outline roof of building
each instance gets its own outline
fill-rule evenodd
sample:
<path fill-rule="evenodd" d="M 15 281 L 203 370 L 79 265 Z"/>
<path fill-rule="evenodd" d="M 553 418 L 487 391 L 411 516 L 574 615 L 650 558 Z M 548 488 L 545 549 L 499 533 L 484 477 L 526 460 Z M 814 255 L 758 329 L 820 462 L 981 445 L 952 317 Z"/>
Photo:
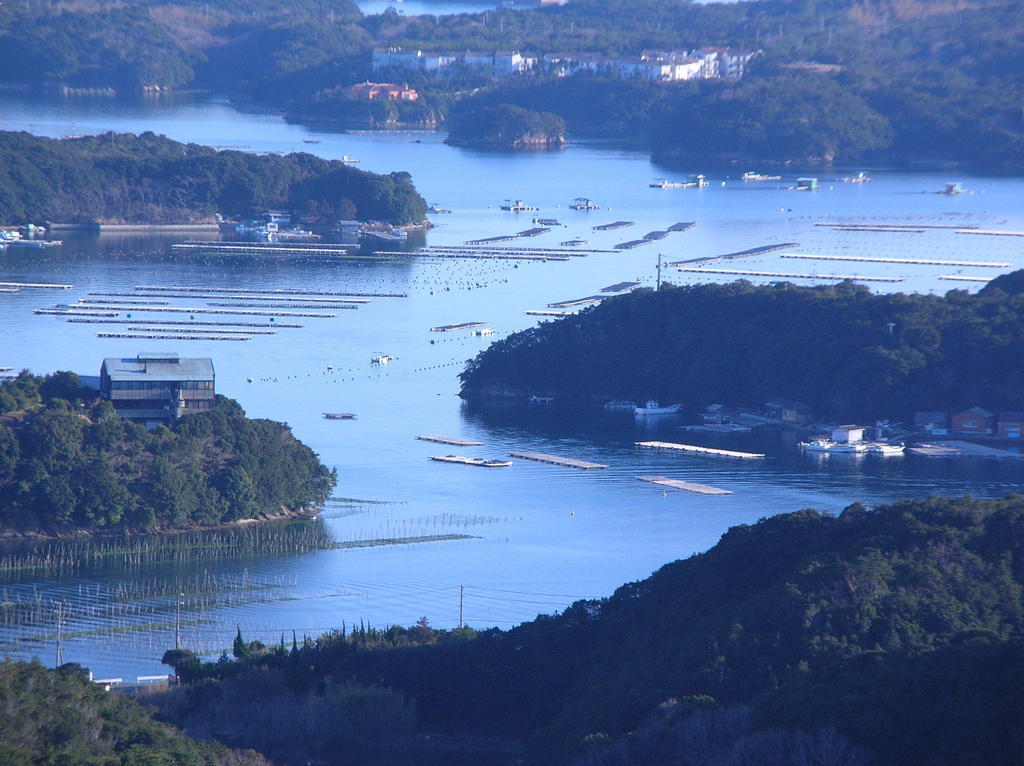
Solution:
<path fill-rule="evenodd" d="M 921 411 L 914 414 L 914 423 L 931 422 L 945 422 L 948 418 L 948 414 L 945 412 L 931 411 Z"/>
<path fill-rule="evenodd" d="M 976 406 L 955 414 L 960 415 L 973 414 L 985 418 L 989 418 L 994 416 L 995 414 L 981 407 Z"/>
<path fill-rule="evenodd" d="M 134 358 L 105 358 L 101 367 L 113 381 L 127 381 L 148 379 L 166 381 L 214 380 L 214 370 L 212 358 L 179 358 L 176 353 L 143 353 Z"/>
<path fill-rule="evenodd" d="M 840 425 L 833 428 L 833 432 L 834 431 L 840 430 L 845 431 L 864 430 L 865 427 L 863 426 L 852 424 L 845 425 Z"/>

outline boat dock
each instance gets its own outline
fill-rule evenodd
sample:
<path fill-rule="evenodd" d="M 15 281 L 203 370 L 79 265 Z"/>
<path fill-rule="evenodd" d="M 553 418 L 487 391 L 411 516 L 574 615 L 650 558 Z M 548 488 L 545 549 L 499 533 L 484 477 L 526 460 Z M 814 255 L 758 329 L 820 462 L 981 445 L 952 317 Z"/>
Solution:
<path fill-rule="evenodd" d="M 608 296 L 595 295 L 578 299 L 574 299 L 546 304 L 550 308 L 564 308 L 584 306 L 602 301 Z"/>
<path fill-rule="evenodd" d="M 753 271 L 741 270 L 718 269 L 680 268 L 679 271 L 683 272 L 716 274 L 736 276 L 755 276 L 790 279 L 805 279 L 871 282 L 887 282 L 891 283 L 904 281 L 902 277 L 890 277 L 826 274 L 804 274 L 785 272 Z"/>
<path fill-rule="evenodd" d="M 641 284 L 639 281 L 626 281 L 607 286 L 601 289 L 601 292 L 608 293 L 616 293 L 634 289 Z"/>
<path fill-rule="evenodd" d="M 429 331 L 436 332 L 450 332 L 480 328 L 489 326 L 489 324 L 485 322 L 466 322 L 462 323 L 431 327 Z"/>
<path fill-rule="evenodd" d="M 348 255 L 350 251 L 358 247 L 353 245 L 308 244 L 300 245 L 289 245 L 282 243 L 231 243 L 215 241 L 195 241 L 170 245 L 173 252 L 201 252 L 223 254 L 246 255 L 301 255 L 305 256 Z"/>
<path fill-rule="evenodd" d="M 257 291 L 262 294 L 275 295 L 314 296 L 319 297 L 331 296 L 348 297 L 389 297 L 404 298 L 409 297 L 407 293 L 362 292 L 348 291 L 324 291 L 303 289 L 267 288 Z M 254 292 L 248 288 L 220 288 L 201 286 L 165 286 L 135 285 L 135 291 L 155 292 L 175 292 L 195 294 L 199 297 L 201 293 L 234 294 L 246 294 Z M 125 293 L 108 293 L 90 292 L 89 295 L 128 295 Z"/>
<path fill-rule="evenodd" d="M 705 495 L 731 495 L 731 491 L 708 485 L 674 479 L 657 475 L 651 475 L 647 476 L 636 476 L 638 480 L 658 485 Z"/>
<path fill-rule="evenodd" d="M 598 225 L 592 227 L 592 230 L 599 231 L 608 231 L 632 226 L 636 223 L 632 221 L 619 220 L 611 223 Z"/>
<path fill-rule="evenodd" d="M 73 289 L 74 285 L 70 284 L 39 283 L 19 282 L 0 282 L 0 287 L 20 289 L 59 289 L 66 290 Z"/>
<path fill-rule="evenodd" d="M 992 236 L 1024 237 L 1024 231 L 1010 231 L 992 230 L 970 229 L 963 228 L 956 231 L 957 234 L 968 234 Z"/>
<path fill-rule="evenodd" d="M 490 460 L 479 458 L 449 455 L 447 456 L 433 456 L 428 459 L 439 462 L 483 467 L 507 467 L 512 465 L 511 461 Z"/>
<path fill-rule="evenodd" d="M 753 453 L 705 447 L 694 445 L 657 441 L 646 441 L 642 442 L 635 442 L 636 447 L 659 450 L 680 451 L 685 453 L 744 459 L 758 459 L 766 457 L 764 453 Z"/>
<path fill-rule="evenodd" d="M 668 230 L 671 232 L 684 232 L 689 230 L 696 226 L 696 222 L 689 221 L 687 222 L 679 222 L 670 226 Z"/>
<path fill-rule="evenodd" d="M 439 435 L 431 434 L 417 436 L 416 439 L 424 441 L 449 445 L 466 447 L 475 446 L 483 446 L 483 442 Z"/>
<path fill-rule="evenodd" d="M 576 316 L 576 312 L 558 311 L 532 310 L 528 310 L 523 313 L 529 316 L 556 317 Z"/>
<path fill-rule="evenodd" d="M 535 452 L 525 451 L 517 451 L 509 453 L 511 457 L 537 462 L 566 467 L 576 468 L 582 470 L 590 470 L 605 469 L 610 467 L 606 464 L 586 461 Z"/>
<path fill-rule="evenodd" d="M 932 259 L 913 259 L 878 257 L 860 256 L 838 256 L 803 254 L 782 254 L 780 258 L 791 259 L 856 262 L 885 263 L 901 264 L 955 266 L 968 267 L 1003 268 L 1008 268 L 1011 264 L 1007 262 L 964 261 Z"/>
<path fill-rule="evenodd" d="M 698 263 L 708 263 L 720 260 L 730 260 L 742 258 L 758 256 L 784 249 L 799 247 L 801 243 L 791 242 L 774 245 L 768 245 L 730 253 L 712 256 L 707 256 L 668 263 L 669 266 L 679 266 Z"/>

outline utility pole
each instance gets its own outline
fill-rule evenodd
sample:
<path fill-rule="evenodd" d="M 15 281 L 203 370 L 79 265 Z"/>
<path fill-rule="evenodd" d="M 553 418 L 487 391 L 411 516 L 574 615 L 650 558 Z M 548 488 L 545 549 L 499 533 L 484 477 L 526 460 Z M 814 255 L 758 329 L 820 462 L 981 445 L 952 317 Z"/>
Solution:
<path fill-rule="evenodd" d="M 460 629 L 464 627 L 464 585 L 460 585 L 459 610 L 459 627 Z"/>
<path fill-rule="evenodd" d="M 56 606 L 56 658 L 56 667 L 61 667 L 64 663 L 62 640 L 62 626 L 63 620 L 62 605 L 59 601 Z"/>

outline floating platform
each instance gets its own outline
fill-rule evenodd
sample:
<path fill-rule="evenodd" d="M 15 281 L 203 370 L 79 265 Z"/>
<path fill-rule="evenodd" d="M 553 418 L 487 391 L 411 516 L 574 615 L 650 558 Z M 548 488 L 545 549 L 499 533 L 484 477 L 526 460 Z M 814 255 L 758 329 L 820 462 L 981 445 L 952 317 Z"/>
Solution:
<path fill-rule="evenodd" d="M 465 447 L 474 446 L 483 446 L 483 442 L 444 436 L 440 435 L 429 434 L 427 435 L 418 435 L 416 439 L 429 442 L 445 444 L 455 446 L 461 446 Z"/>
<path fill-rule="evenodd" d="M 636 223 L 632 221 L 626 221 L 616 221 L 611 223 L 593 226 L 591 230 L 600 231 L 606 231 L 629 227 Z"/>
<path fill-rule="evenodd" d="M 149 298 L 164 298 L 249 301 L 272 302 L 276 304 L 285 304 L 316 302 L 332 304 L 366 304 L 370 302 L 370 298 L 354 297 L 337 297 L 312 295 L 304 296 L 289 296 L 208 292 L 185 292 L 179 293 L 163 292 L 152 295 L 145 293 L 122 293 L 113 295 L 132 296 L 143 296 Z M 96 303 L 143 303 L 135 300 L 106 300 L 87 298 L 79 302 Z M 157 301 L 149 301 L 155 305 Z"/>
<path fill-rule="evenodd" d="M 957 234 L 968 234 L 992 236 L 1024 237 L 1024 231 L 1010 231 L 992 230 L 970 229 L 963 228 L 956 231 Z"/>
<path fill-rule="evenodd" d="M 601 289 L 601 292 L 610 293 L 616 293 L 634 289 L 641 284 L 639 281 L 629 281 L 613 284 Z"/>
<path fill-rule="evenodd" d="M 679 222 L 670 226 L 668 230 L 671 232 L 684 232 L 689 230 L 696 226 L 696 222 L 688 221 L 690 222 Z"/>
<path fill-rule="evenodd" d="M 290 311 L 260 311 L 256 310 L 198 307 L 185 307 L 151 306 L 144 307 L 125 305 L 114 305 L 107 308 L 143 312 L 157 312 L 199 314 L 266 316 L 321 318 L 332 318 L 337 315 L 331 313 L 321 313 Z M 40 309 L 35 313 L 54 313 L 73 314 L 83 316 L 117 316 L 117 313 L 82 312 L 63 310 L 54 310 Z"/>
<path fill-rule="evenodd" d="M 952 281 L 975 282 L 987 282 L 991 281 L 991 278 L 985 277 L 974 277 L 954 275 L 943 275 L 938 277 L 938 279 Z"/>
<path fill-rule="evenodd" d="M 215 241 L 193 241 L 170 245 L 173 252 L 201 252 L 219 254 L 242 255 L 278 255 L 301 256 L 327 256 L 348 255 L 350 251 L 359 247 L 354 245 L 307 244 L 299 245 L 290 245 L 282 243 L 230 243 Z"/>
<path fill-rule="evenodd" d="M 928 458 L 951 458 L 960 456 L 961 452 L 957 449 L 935 445 L 927 444 L 905 448 L 906 453 Z"/>
<path fill-rule="evenodd" d="M 430 331 L 435 332 L 449 332 L 467 330 L 486 327 L 490 325 L 485 322 L 465 322 L 463 323 L 438 326 L 430 328 Z"/>
<path fill-rule="evenodd" d="M 652 244 L 654 240 L 649 239 L 645 239 L 631 240 L 614 245 L 614 249 L 620 250 L 631 249 L 645 245 Z"/>
<path fill-rule="evenodd" d="M 121 299 L 117 300 L 97 298 L 83 298 L 78 300 L 78 305 L 94 305 L 117 304 L 144 305 L 169 305 L 170 302 L 166 300 L 150 299 Z"/>
<path fill-rule="evenodd" d="M 924 228 L 896 227 L 858 226 L 834 225 L 830 228 L 834 231 L 861 232 L 905 233 L 916 233 L 920 234 L 925 232 Z"/>
<path fill-rule="evenodd" d="M 433 461 L 490 468 L 497 467 L 507 467 L 513 465 L 512 461 L 491 460 L 487 459 L 449 455 L 447 456 L 433 456 L 428 459 Z"/>
<path fill-rule="evenodd" d="M 425 249 L 431 251 L 491 252 L 506 253 L 524 252 L 531 254 L 565 254 L 576 256 L 591 253 L 610 253 L 615 251 L 608 249 L 587 248 L 547 247 L 538 247 L 532 246 L 528 247 L 508 246 L 497 248 L 489 248 L 485 246 L 455 245 L 431 245 Z"/>
<path fill-rule="evenodd" d="M 814 226 L 823 227 L 831 227 L 842 226 L 850 228 L 863 227 L 869 227 L 879 229 L 899 229 L 906 228 L 929 229 L 979 229 L 980 227 L 976 225 L 955 225 L 949 224 L 945 225 L 931 224 L 896 224 L 874 223 L 842 223 L 818 222 Z"/>
<path fill-rule="evenodd" d="M 662 476 L 654 475 L 648 476 L 636 476 L 638 480 L 658 485 L 705 495 L 731 495 L 731 491 L 708 485 L 674 479 Z"/>
<path fill-rule="evenodd" d="M 407 293 L 360 292 L 354 291 L 324 291 L 294 288 L 268 288 L 257 291 L 263 294 L 272 294 L 304 296 L 337 296 L 344 297 L 348 296 L 363 297 L 389 297 L 404 298 L 409 297 Z M 240 293 L 244 294 L 254 292 L 248 288 L 220 288 L 201 286 L 167 286 L 135 285 L 135 291 L 157 292 L 210 293 Z M 92 295 L 120 295 L 120 293 L 88 293 Z"/>
<path fill-rule="evenodd" d="M 227 341 L 250 341 L 250 336 L 220 335 L 208 335 L 156 333 L 121 332 L 97 332 L 97 337 L 104 338 L 139 339 L 184 340 Z"/>
<path fill-rule="evenodd" d="M 820 274 L 804 274 L 785 272 L 754 271 L 721 269 L 679 268 L 681 272 L 716 274 L 736 276 L 757 276 L 790 279 L 805 279 L 870 282 L 885 282 L 889 283 L 902 282 L 903 277 L 874 277 L 854 275 Z"/>
<path fill-rule="evenodd" d="M 101 324 L 137 324 L 144 323 L 150 325 L 199 326 L 222 328 L 221 327 L 281 328 L 294 329 L 303 328 L 302 324 L 267 322 L 243 322 L 188 320 L 165 320 L 147 319 L 143 320 L 131 319 L 101 319 L 79 318 L 72 317 L 65 320 L 70 323 Z"/>
<path fill-rule="evenodd" d="M 1010 460 L 1024 460 L 1024 454 L 980 444 L 957 440 L 943 440 L 945 441 L 934 442 L 933 446 L 957 450 L 963 456 Z"/>
<path fill-rule="evenodd" d="M 888 263 L 918 265 L 933 265 L 994 268 L 1008 268 L 1011 264 L 1007 262 L 964 261 L 933 259 L 913 259 L 878 257 L 860 256 L 838 256 L 803 254 L 782 254 L 780 258 L 791 259 L 856 262 Z"/>
<path fill-rule="evenodd" d="M 518 458 L 531 461 L 584 470 L 590 470 L 605 469 L 610 467 L 606 464 L 586 461 L 535 452 L 525 451 L 510 452 L 511 457 Z"/>
<path fill-rule="evenodd" d="M 36 283 L 22 282 L 0 282 L 0 287 L 7 287 L 19 289 L 58 289 L 67 290 L 75 288 L 73 284 Z"/>
<path fill-rule="evenodd" d="M 636 447 L 659 450 L 678 451 L 688 453 L 742 459 L 758 459 L 766 457 L 764 453 L 753 453 L 705 447 L 694 445 L 657 441 L 647 441 L 643 442 L 635 442 Z"/>
<path fill-rule="evenodd" d="M 315 303 L 296 303 L 288 304 L 285 308 L 304 309 L 357 310 L 359 305 L 348 304 Z M 281 307 L 281 304 L 275 303 L 253 302 L 211 302 L 210 306 L 229 308 L 247 308 L 259 309 L 276 308 Z M 140 307 L 140 310 L 146 310 L 147 307 Z"/>
<path fill-rule="evenodd" d="M 352 413 L 323 413 L 323 418 L 330 420 L 352 420 L 356 419 L 356 415 Z"/>
<path fill-rule="evenodd" d="M 51 309 L 41 308 L 33 310 L 35 314 L 44 315 L 55 315 L 81 317 L 101 317 L 110 318 L 119 316 L 118 312 L 108 311 L 76 311 L 65 309 Z"/>
<path fill-rule="evenodd" d="M 125 329 L 129 332 L 165 333 L 197 334 L 202 335 L 216 334 L 259 335 L 277 335 L 276 330 L 265 330 L 248 328 L 244 329 L 236 329 L 220 327 L 210 328 L 200 328 L 180 326 L 158 326 L 141 325 L 137 326 L 130 326 Z"/>
<path fill-rule="evenodd" d="M 720 260 L 728 260 L 758 256 L 784 249 L 799 247 L 800 243 L 793 242 L 776 244 L 757 247 L 735 252 L 712 256 L 707 256 L 668 263 L 669 266 L 678 266 L 699 263 L 708 263 Z"/>
<path fill-rule="evenodd" d="M 523 313 L 529 316 L 558 317 L 575 316 L 577 312 L 559 311 L 531 310 L 528 310 Z"/>
<path fill-rule="evenodd" d="M 517 233 L 515 237 L 528 237 L 530 238 L 538 236 L 551 231 L 551 227 L 535 227 Z"/>
<path fill-rule="evenodd" d="M 0 293 L 19 293 L 21 292 L 20 288 L 0 287 Z"/>
<path fill-rule="evenodd" d="M 666 230 L 657 230 L 646 233 L 642 239 L 654 241 L 661 240 L 665 238 L 669 235 L 670 231 Z"/>
<path fill-rule="evenodd" d="M 428 251 L 375 251 L 373 255 L 389 256 L 470 259 L 499 260 L 561 261 L 568 261 L 571 257 L 555 255 L 535 255 L 514 253 L 495 255 L 472 252 L 439 252 L 430 250 Z"/>
<path fill-rule="evenodd" d="M 574 299 L 546 304 L 550 308 L 563 308 L 584 306 L 602 301 L 608 296 L 595 295 L 578 299 Z"/>

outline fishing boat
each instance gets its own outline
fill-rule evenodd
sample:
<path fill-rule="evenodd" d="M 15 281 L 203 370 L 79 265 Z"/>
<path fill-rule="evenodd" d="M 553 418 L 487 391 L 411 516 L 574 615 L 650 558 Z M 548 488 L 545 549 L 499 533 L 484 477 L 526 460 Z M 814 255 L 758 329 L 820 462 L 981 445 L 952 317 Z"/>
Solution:
<path fill-rule="evenodd" d="M 817 438 L 807 442 L 800 442 L 799 445 L 802 450 L 806 452 L 821 453 L 828 453 L 830 449 L 835 443 L 827 439 Z"/>
<path fill-rule="evenodd" d="M 663 179 L 656 179 L 648 185 L 651 188 L 667 189 L 672 188 L 684 188 L 685 184 L 681 182 L 674 182 Z"/>
<path fill-rule="evenodd" d="M 840 180 L 845 183 L 862 184 L 871 182 L 871 178 L 863 171 L 859 171 L 856 175 L 842 178 Z"/>
<path fill-rule="evenodd" d="M 676 404 L 665 406 L 659 406 L 659 402 L 655 400 L 648 400 L 645 407 L 638 406 L 634 408 L 634 415 L 640 416 L 677 414 L 681 408 L 682 404 Z"/>

